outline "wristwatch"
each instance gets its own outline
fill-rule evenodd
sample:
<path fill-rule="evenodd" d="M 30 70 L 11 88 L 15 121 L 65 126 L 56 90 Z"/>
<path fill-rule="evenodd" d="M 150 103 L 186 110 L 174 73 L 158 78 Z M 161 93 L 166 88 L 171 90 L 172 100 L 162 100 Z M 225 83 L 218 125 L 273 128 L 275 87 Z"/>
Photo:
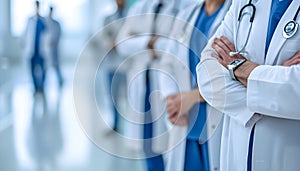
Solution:
<path fill-rule="evenodd" d="M 234 74 L 234 71 L 245 62 L 246 62 L 246 59 L 236 59 L 234 60 L 227 66 L 229 71 L 229 73 L 231 77 L 233 80 L 237 80 Z"/>

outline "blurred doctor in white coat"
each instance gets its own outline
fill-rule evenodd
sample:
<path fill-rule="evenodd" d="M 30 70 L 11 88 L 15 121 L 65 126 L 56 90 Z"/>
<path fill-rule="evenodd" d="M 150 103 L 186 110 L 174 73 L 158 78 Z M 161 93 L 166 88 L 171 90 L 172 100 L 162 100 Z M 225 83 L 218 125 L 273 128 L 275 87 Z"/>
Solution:
<path fill-rule="evenodd" d="M 30 60 L 31 72 L 35 90 L 35 92 L 44 92 L 44 87 L 46 76 L 46 63 L 45 56 L 46 52 L 45 47 L 45 35 L 47 28 L 45 18 L 40 15 L 39 11 L 40 7 L 40 3 L 39 1 L 35 1 L 35 8 L 36 12 L 34 16 L 30 17 L 27 22 L 26 29 L 22 38 L 22 42 L 21 42 L 24 47 L 24 58 Z"/>
<path fill-rule="evenodd" d="M 49 56 L 51 60 L 52 64 L 53 68 L 54 66 L 55 71 L 58 81 L 60 87 L 62 87 L 63 83 L 63 78 L 60 66 L 59 50 L 59 46 L 61 35 L 61 26 L 59 22 L 53 18 L 54 7 L 50 5 L 49 10 L 49 15 L 46 20 L 48 37 Z"/>
<path fill-rule="evenodd" d="M 208 0 L 200 3 L 196 3 L 181 11 L 178 15 L 179 20 L 174 27 L 171 34 L 174 40 L 169 40 L 168 49 L 169 53 L 163 56 L 160 61 L 160 68 L 165 74 L 159 73 L 160 83 L 160 89 L 167 100 L 167 109 L 169 113 L 168 125 L 174 129 L 170 135 L 169 147 L 178 144 L 175 149 L 170 150 L 166 169 L 172 171 L 193 170 L 201 168 L 207 170 L 209 169 L 213 171 L 219 170 L 220 150 L 222 123 L 222 114 L 205 103 L 200 104 L 200 111 L 198 115 L 206 115 L 204 116 L 197 116 L 198 110 L 191 110 L 195 104 L 199 104 L 201 97 L 198 88 L 193 86 L 191 81 L 196 79 L 192 77 L 192 70 L 196 70 L 196 65 L 192 66 L 189 59 L 193 57 L 191 51 L 199 57 L 208 40 L 215 32 L 220 25 L 231 4 L 231 0 L 223 1 Z M 195 132 L 190 134 L 187 139 L 192 143 L 191 135 L 198 134 L 196 143 L 201 143 L 201 149 L 193 149 L 199 153 L 203 155 L 199 162 L 193 155 L 187 156 L 191 152 L 186 150 L 187 148 L 191 149 L 191 147 L 187 147 L 186 138 L 188 131 Z M 216 17 L 211 20 L 212 24 L 207 26 L 199 26 L 198 21 L 201 12 L 206 14 L 207 23 L 211 17 Z M 198 27 L 206 27 L 201 30 L 209 29 L 204 34 Z M 196 162 L 197 167 L 188 165 L 193 165 L 192 161 Z M 186 122 L 188 116 L 189 126 L 185 126 Z M 191 130 L 194 124 L 198 124 L 193 127 L 198 130 Z M 191 112 L 196 116 L 186 115 Z M 177 61 L 173 56 L 178 57 Z M 209 140 L 207 145 L 205 141 Z M 180 145 L 177 141 L 181 141 Z M 173 108 L 176 108 L 175 113 Z M 189 162 L 186 160 L 192 160 Z M 203 161 L 201 165 L 201 160 Z"/>
<path fill-rule="evenodd" d="M 300 30 L 294 29 L 293 24 L 286 25 L 290 22 L 300 23 L 300 16 L 298 16 L 300 8 L 300 0 L 274 0 L 270 1 L 258 0 L 235 0 L 233 4 L 217 32 L 210 41 L 202 54 L 201 61 L 197 68 L 199 90 L 206 101 L 211 105 L 225 114 L 221 148 L 221 171 L 264 171 L 268 170 L 277 171 L 295 171 L 300 169 L 299 157 L 300 153 L 300 107 L 299 103 L 300 99 L 300 67 L 299 63 L 300 57 Z M 242 7 L 251 3 L 242 11 L 239 29 L 238 17 Z M 251 27 L 251 16 L 255 16 Z M 254 15 L 254 5 L 256 10 Z"/>
<path fill-rule="evenodd" d="M 128 97 L 132 110 L 125 115 L 131 122 L 125 127 L 129 129 L 125 133 L 128 138 L 141 139 L 145 138 L 145 136 L 154 137 L 163 134 L 166 130 L 164 118 L 160 117 L 163 113 L 163 108 L 164 106 L 158 93 L 153 93 L 150 97 L 152 121 L 153 121 L 153 128 L 151 131 L 153 135 L 149 136 L 144 134 L 143 122 L 148 113 L 144 114 L 145 108 L 150 106 L 145 102 L 145 98 L 147 95 L 147 84 L 146 86 L 147 77 L 149 77 L 150 88 L 152 92 L 158 90 L 158 81 L 156 76 L 155 65 L 157 65 L 158 59 L 161 51 L 165 51 L 168 39 L 166 36 L 170 33 L 174 20 L 173 18 L 183 6 L 191 1 L 171 0 L 158 0 L 150 1 L 144 0 L 139 2 L 138 2 L 129 10 L 128 17 L 117 39 L 117 52 L 129 62 L 131 67 L 128 74 L 128 81 L 129 85 L 128 89 L 129 93 Z M 154 153 L 161 154 L 167 147 L 167 140 L 166 135 L 153 140 L 149 147 Z M 150 67 L 149 75 L 146 76 L 147 70 Z M 137 147 L 142 144 L 134 146 Z"/>

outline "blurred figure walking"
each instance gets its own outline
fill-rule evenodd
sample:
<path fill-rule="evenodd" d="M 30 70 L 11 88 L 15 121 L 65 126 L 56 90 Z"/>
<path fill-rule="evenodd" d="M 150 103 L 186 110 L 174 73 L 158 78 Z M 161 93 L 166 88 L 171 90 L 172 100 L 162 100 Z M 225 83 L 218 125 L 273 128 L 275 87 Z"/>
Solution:
<path fill-rule="evenodd" d="M 62 87 L 64 82 L 63 77 L 61 72 L 59 56 L 59 43 L 61 36 L 61 26 L 59 22 L 57 20 L 53 19 L 53 14 L 54 8 L 55 7 L 51 6 L 49 8 L 49 15 L 47 19 L 47 31 L 49 38 L 48 42 L 50 59 L 51 59 L 53 67 L 54 67 L 60 87 Z"/>
<path fill-rule="evenodd" d="M 40 5 L 39 1 L 35 1 L 36 10 L 36 14 L 30 18 L 29 19 L 27 23 L 27 25 L 24 37 L 25 49 L 25 57 L 30 58 L 31 69 L 31 73 L 34 85 L 35 91 L 36 92 L 44 92 L 44 85 L 46 73 L 45 65 L 44 52 L 43 44 L 44 42 L 44 37 L 46 29 L 45 19 L 39 14 L 39 9 Z"/>

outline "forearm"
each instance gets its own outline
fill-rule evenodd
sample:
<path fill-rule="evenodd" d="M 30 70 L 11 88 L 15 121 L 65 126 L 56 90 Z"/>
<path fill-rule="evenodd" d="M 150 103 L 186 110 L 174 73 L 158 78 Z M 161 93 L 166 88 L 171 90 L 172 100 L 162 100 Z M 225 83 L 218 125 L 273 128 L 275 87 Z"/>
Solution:
<path fill-rule="evenodd" d="M 201 95 L 198 88 L 194 89 L 190 91 L 190 96 L 192 100 L 194 103 L 205 102 L 205 101 Z"/>
<path fill-rule="evenodd" d="M 259 66 L 259 65 L 250 61 L 247 61 L 240 66 L 234 71 L 235 76 L 239 82 L 240 81 L 245 87 L 247 87 L 248 79 L 252 71 L 258 66 Z"/>

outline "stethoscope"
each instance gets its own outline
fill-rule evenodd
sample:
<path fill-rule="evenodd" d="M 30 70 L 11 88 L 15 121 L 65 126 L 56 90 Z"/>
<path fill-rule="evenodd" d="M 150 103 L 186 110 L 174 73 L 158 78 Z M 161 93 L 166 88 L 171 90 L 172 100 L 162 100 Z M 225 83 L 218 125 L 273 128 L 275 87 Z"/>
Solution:
<path fill-rule="evenodd" d="M 284 39 L 285 38 L 287 39 L 293 37 L 296 33 L 298 29 L 299 25 L 300 24 L 296 22 L 296 20 L 300 10 L 300 6 L 299 6 L 297 11 L 293 19 L 294 20 L 289 21 L 285 26 L 283 32 Z"/>
<path fill-rule="evenodd" d="M 242 7 L 239 13 L 238 20 L 237 34 L 235 42 L 238 43 L 238 35 L 242 18 L 246 15 L 248 15 L 251 13 L 247 12 L 244 13 L 244 10 L 249 7 L 251 8 L 252 13 L 250 19 L 250 27 L 249 27 L 245 43 L 244 44 L 240 50 L 237 49 L 239 47 L 238 45 L 236 46 L 237 51 L 233 52 L 230 52 L 229 55 L 232 56 L 239 54 L 244 56 L 248 54 L 245 52 L 244 51 L 248 43 L 249 37 L 251 32 L 254 19 L 255 15 L 256 9 L 255 5 L 252 2 L 252 0 L 249 0 L 248 4 Z M 300 10 L 300 5 L 293 19 L 286 24 L 283 30 L 283 37 L 287 39 L 288 39 L 294 36 L 298 30 L 299 25 L 296 21 L 298 15 Z"/>

